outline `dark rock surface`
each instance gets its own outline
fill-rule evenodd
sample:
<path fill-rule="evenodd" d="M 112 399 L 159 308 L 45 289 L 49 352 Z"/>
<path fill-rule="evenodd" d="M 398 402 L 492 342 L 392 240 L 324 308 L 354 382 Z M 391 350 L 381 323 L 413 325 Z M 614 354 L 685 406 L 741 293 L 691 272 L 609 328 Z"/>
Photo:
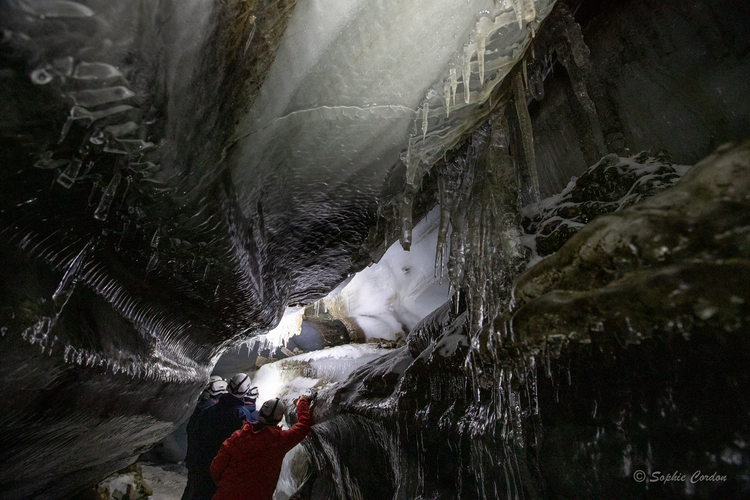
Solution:
<path fill-rule="evenodd" d="M 540 258 L 554 253 L 583 226 L 598 216 L 624 209 L 645 198 L 653 195 L 673 185 L 690 168 L 686 166 L 672 165 L 669 158 L 663 155 L 654 157 L 647 152 L 643 152 L 633 157 L 621 158 L 613 154 L 607 156 L 591 167 L 578 178 L 574 178 L 562 192 L 541 202 L 524 207 L 523 212 L 525 216 L 521 223 L 526 233 L 533 236 L 532 248 Z"/>
<path fill-rule="evenodd" d="M 567 68 L 558 63 L 544 67 L 550 71 L 544 82 L 544 99 L 530 104 L 529 110 L 534 124 L 535 147 L 543 198 L 560 192 L 572 176 L 578 176 L 608 152 L 628 156 L 642 150 L 667 151 L 676 164 L 691 165 L 725 142 L 745 140 L 750 134 L 749 122 L 745 119 L 750 111 L 743 86 L 736 83 L 750 79 L 750 27 L 746 21 L 750 16 L 748 4 L 740 0 L 702 0 L 691 2 L 677 0 L 573 1 L 567 2 L 581 26 L 583 40 L 590 51 L 590 65 L 582 70 L 577 67 Z M 542 31 L 535 47 L 538 59 L 544 60 L 545 48 L 550 62 L 557 60 L 554 49 L 559 43 L 559 35 Z M 577 80 L 583 85 L 596 109 L 596 119 L 593 125 L 570 82 Z M 598 152 L 595 139 L 598 132 L 605 150 Z"/>
<path fill-rule="evenodd" d="M 621 211 L 595 219 L 554 254 L 516 279 L 513 309 L 476 337 L 468 328 L 466 309 L 445 306 L 414 328 L 404 349 L 357 370 L 318 414 L 322 422 L 306 445 L 316 469 L 303 489 L 311 498 L 344 497 L 389 498 L 495 498 L 506 494 L 534 498 L 744 498 L 748 493 L 750 425 L 748 421 L 748 327 L 750 322 L 747 237 L 750 224 L 750 143 L 733 149 L 725 148 L 696 165 L 676 186 Z M 383 467 L 377 478 L 351 455 L 350 447 L 333 444 L 352 441 L 358 435 L 357 447 L 369 455 L 367 463 Z M 676 471 L 686 479 L 664 479 Z M 412 360 L 404 371 L 399 360 Z"/>

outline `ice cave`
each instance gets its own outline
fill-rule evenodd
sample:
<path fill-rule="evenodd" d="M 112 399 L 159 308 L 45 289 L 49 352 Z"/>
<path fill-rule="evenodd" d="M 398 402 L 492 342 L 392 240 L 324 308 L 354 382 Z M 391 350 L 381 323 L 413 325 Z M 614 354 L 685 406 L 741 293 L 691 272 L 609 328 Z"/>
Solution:
<path fill-rule="evenodd" d="M 174 499 L 126 482 L 126 472 L 157 466 L 181 473 L 185 426 L 210 375 L 248 372 L 263 399 L 314 394 L 312 433 L 286 456 L 275 500 L 612 499 L 750 499 L 750 85 L 750 2 L 742 0 L 2 0 L 0 12 L 0 500 Z"/>

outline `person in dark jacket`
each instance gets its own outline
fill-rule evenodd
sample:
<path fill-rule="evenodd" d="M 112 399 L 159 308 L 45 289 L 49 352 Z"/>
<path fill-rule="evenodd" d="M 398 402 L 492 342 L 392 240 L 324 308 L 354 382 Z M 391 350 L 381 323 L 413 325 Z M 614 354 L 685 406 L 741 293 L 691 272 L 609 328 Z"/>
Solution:
<path fill-rule="evenodd" d="M 241 411 L 244 415 L 247 422 L 257 422 L 258 418 L 258 413 L 256 410 L 254 402 L 257 397 L 258 393 L 257 387 L 250 387 L 251 383 L 249 376 L 244 373 L 237 373 L 230 381 L 228 385 L 229 393 L 242 400 L 243 404 Z"/>
<path fill-rule="evenodd" d="M 223 443 L 210 468 L 211 475 L 218 486 L 212 500 L 272 500 L 279 477 L 283 460 L 287 452 L 302 441 L 310 431 L 312 423 L 308 398 L 302 395 L 297 402 L 298 421 L 289 430 L 282 430 L 278 425 L 285 411 L 285 406 L 278 398 L 264 402 L 259 414 L 259 422 L 252 424 L 248 422 L 244 423 L 241 429 L 235 432 Z"/>
<path fill-rule="evenodd" d="M 249 379 L 245 373 L 234 375 L 228 385 L 229 393 L 221 394 L 216 403 L 197 414 L 195 424 L 189 431 L 188 438 L 190 452 L 188 460 L 186 456 L 186 466 L 193 477 L 192 490 L 187 498 L 183 494 L 183 500 L 210 500 L 216 488 L 209 471 L 210 465 L 224 440 L 241 427 L 249 413 L 245 408 L 243 398 L 250 386 Z"/>
<path fill-rule="evenodd" d="M 204 390 L 199 396 L 199 400 L 203 400 L 211 397 L 211 387 L 214 382 L 226 382 L 222 376 L 215 375 L 210 376 L 208 384 Z"/>
<path fill-rule="evenodd" d="M 196 450 L 195 435 L 194 429 L 196 424 L 197 416 L 204 410 L 217 403 L 220 396 L 227 393 L 227 383 L 220 377 L 216 376 L 212 376 L 207 387 L 199 397 L 195 409 L 188 422 L 186 427 L 187 437 L 187 451 L 185 461 L 186 465 L 194 463 L 193 456 Z M 190 465 L 188 465 L 188 477 L 186 487 L 183 493 L 182 500 L 192 500 L 196 481 L 196 475 L 191 472 Z"/>
<path fill-rule="evenodd" d="M 257 387 L 251 387 L 243 398 L 246 411 L 247 411 L 247 416 L 246 421 L 253 423 L 258 421 L 258 412 L 256 408 L 256 402 L 259 392 Z"/>

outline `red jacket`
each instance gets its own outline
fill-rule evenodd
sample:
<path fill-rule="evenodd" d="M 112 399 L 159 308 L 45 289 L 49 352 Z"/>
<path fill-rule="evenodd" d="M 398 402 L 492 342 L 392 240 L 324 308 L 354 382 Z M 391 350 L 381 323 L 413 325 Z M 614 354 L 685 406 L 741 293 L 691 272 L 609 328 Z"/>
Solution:
<path fill-rule="evenodd" d="M 302 399 L 297 402 L 298 422 L 288 430 L 282 430 L 279 426 L 266 425 L 255 431 L 251 423 L 245 422 L 240 430 L 236 431 L 224 441 L 210 468 L 211 475 L 218 487 L 211 500 L 271 500 L 278 481 L 284 457 L 289 450 L 302 441 L 311 429 L 311 420 L 308 401 Z"/>

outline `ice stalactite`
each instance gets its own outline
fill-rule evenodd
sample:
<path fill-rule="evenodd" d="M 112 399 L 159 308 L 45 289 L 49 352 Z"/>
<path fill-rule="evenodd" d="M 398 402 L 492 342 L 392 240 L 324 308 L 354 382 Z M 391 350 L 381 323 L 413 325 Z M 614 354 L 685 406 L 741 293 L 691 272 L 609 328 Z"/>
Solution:
<path fill-rule="evenodd" d="M 513 94 L 518 122 L 521 133 L 523 154 L 531 183 L 531 189 L 533 202 L 537 202 L 541 199 L 538 175 L 535 156 L 534 145 L 533 130 L 526 100 L 526 90 L 524 86 L 522 72 L 517 70 L 512 77 L 512 82 Z"/>
<path fill-rule="evenodd" d="M 99 204 L 94 214 L 94 218 L 101 221 L 106 220 L 122 176 L 118 171 L 110 181 L 103 193 Z"/>
<path fill-rule="evenodd" d="M 590 52 L 584 40 L 580 25 L 575 20 L 567 5 L 560 3 L 549 18 L 550 31 L 554 37 L 553 47 L 561 64 L 565 67 L 568 73 L 572 89 L 587 118 L 591 141 L 597 147 L 596 157 L 588 158 L 590 162 L 595 162 L 607 153 L 595 105 L 589 94 L 587 83 L 592 71 L 590 59 Z"/>
<path fill-rule="evenodd" d="M 450 78 L 451 94 L 453 106 L 456 102 L 456 96 L 458 83 L 457 74 L 456 68 L 451 68 L 449 72 Z"/>
<path fill-rule="evenodd" d="M 52 296 L 52 299 L 56 307 L 56 313 L 59 314 L 69 299 L 73 292 L 77 282 L 79 272 L 83 264 L 94 247 L 94 239 L 92 238 L 71 262 L 68 267 L 56 290 Z"/>
<path fill-rule="evenodd" d="M 412 210 L 414 202 L 414 196 L 416 191 L 412 186 L 407 184 L 406 188 L 402 196 L 399 208 L 399 212 L 401 228 L 400 244 L 404 250 L 409 250 L 411 246 L 412 240 L 413 221 L 412 220 Z"/>
<path fill-rule="evenodd" d="M 477 22 L 476 29 L 476 47 L 478 67 L 478 71 L 481 85 L 484 85 L 486 41 L 493 27 L 493 23 L 489 22 L 489 18 L 483 17 Z"/>
<path fill-rule="evenodd" d="M 450 117 L 451 95 L 451 88 L 449 80 L 444 80 L 444 99 L 446 111 L 446 118 Z"/>
<path fill-rule="evenodd" d="M 519 29 L 523 28 L 523 21 L 533 21 L 536 17 L 536 9 L 534 5 L 534 0 L 512 0 L 513 10 L 517 19 Z"/>
<path fill-rule="evenodd" d="M 443 266 L 450 256 L 453 265 L 449 266 L 449 278 L 451 283 L 456 283 L 462 281 L 463 239 L 466 229 L 464 213 L 467 199 L 470 194 L 473 181 L 473 168 L 467 168 L 467 158 L 460 155 L 441 164 L 438 170 L 439 203 L 441 208 L 436 257 L 436 273 L 442 273 Z M 450 250 L 448 246 L 448 233 L 451 226 L 453 230 L 450 243 Z"/>
<path fill-rule="evenodd" d="M 441 269 L 446 257 L 448 228 L 452 227 L 448 265 L 449 278 L 452 288 L 465 294 L 470 313 L 472 330 L 477 331 L 487 319 L 495 318 L 507 306 L 510 295 L 510 283 L 525 259 L 525 251 L 522 246 L 516 179 L 512 160 L 508 154 L 508 130 L 504 106 L 492 116 L 491 124 L 486 124 L 475 132 L 465 153 L 448 160 L 439 168 L 439 196 L 441 211 L 436 257 L 436 269 Z"/>
<path fill-rule="evenodd" d="M 67 189 L 71 187 L 78 177 L 79 171 L 83 161 L 79 158 L 74 158 L 69 164 L 63 172 L 58 176 L 57 180 L 58 184 L 59 184 Z"/>
<path fill-rule="evenodd" d="M 428 130 L 429 110 L 429 102 L 424 102 L 422 109 L 422 122 L 423 142 L 426 138 L 426 135 Z"/>
<path fill-rule="evenodd" d="M 470 92 L 471 66 L 471 57 L 473 52 L 471 44 L 464 47 L 463 61 L 462 72 L 463 76 L 464 96 L 464 100 L 466 104 L 470 104 L 471 99 Z"/>

